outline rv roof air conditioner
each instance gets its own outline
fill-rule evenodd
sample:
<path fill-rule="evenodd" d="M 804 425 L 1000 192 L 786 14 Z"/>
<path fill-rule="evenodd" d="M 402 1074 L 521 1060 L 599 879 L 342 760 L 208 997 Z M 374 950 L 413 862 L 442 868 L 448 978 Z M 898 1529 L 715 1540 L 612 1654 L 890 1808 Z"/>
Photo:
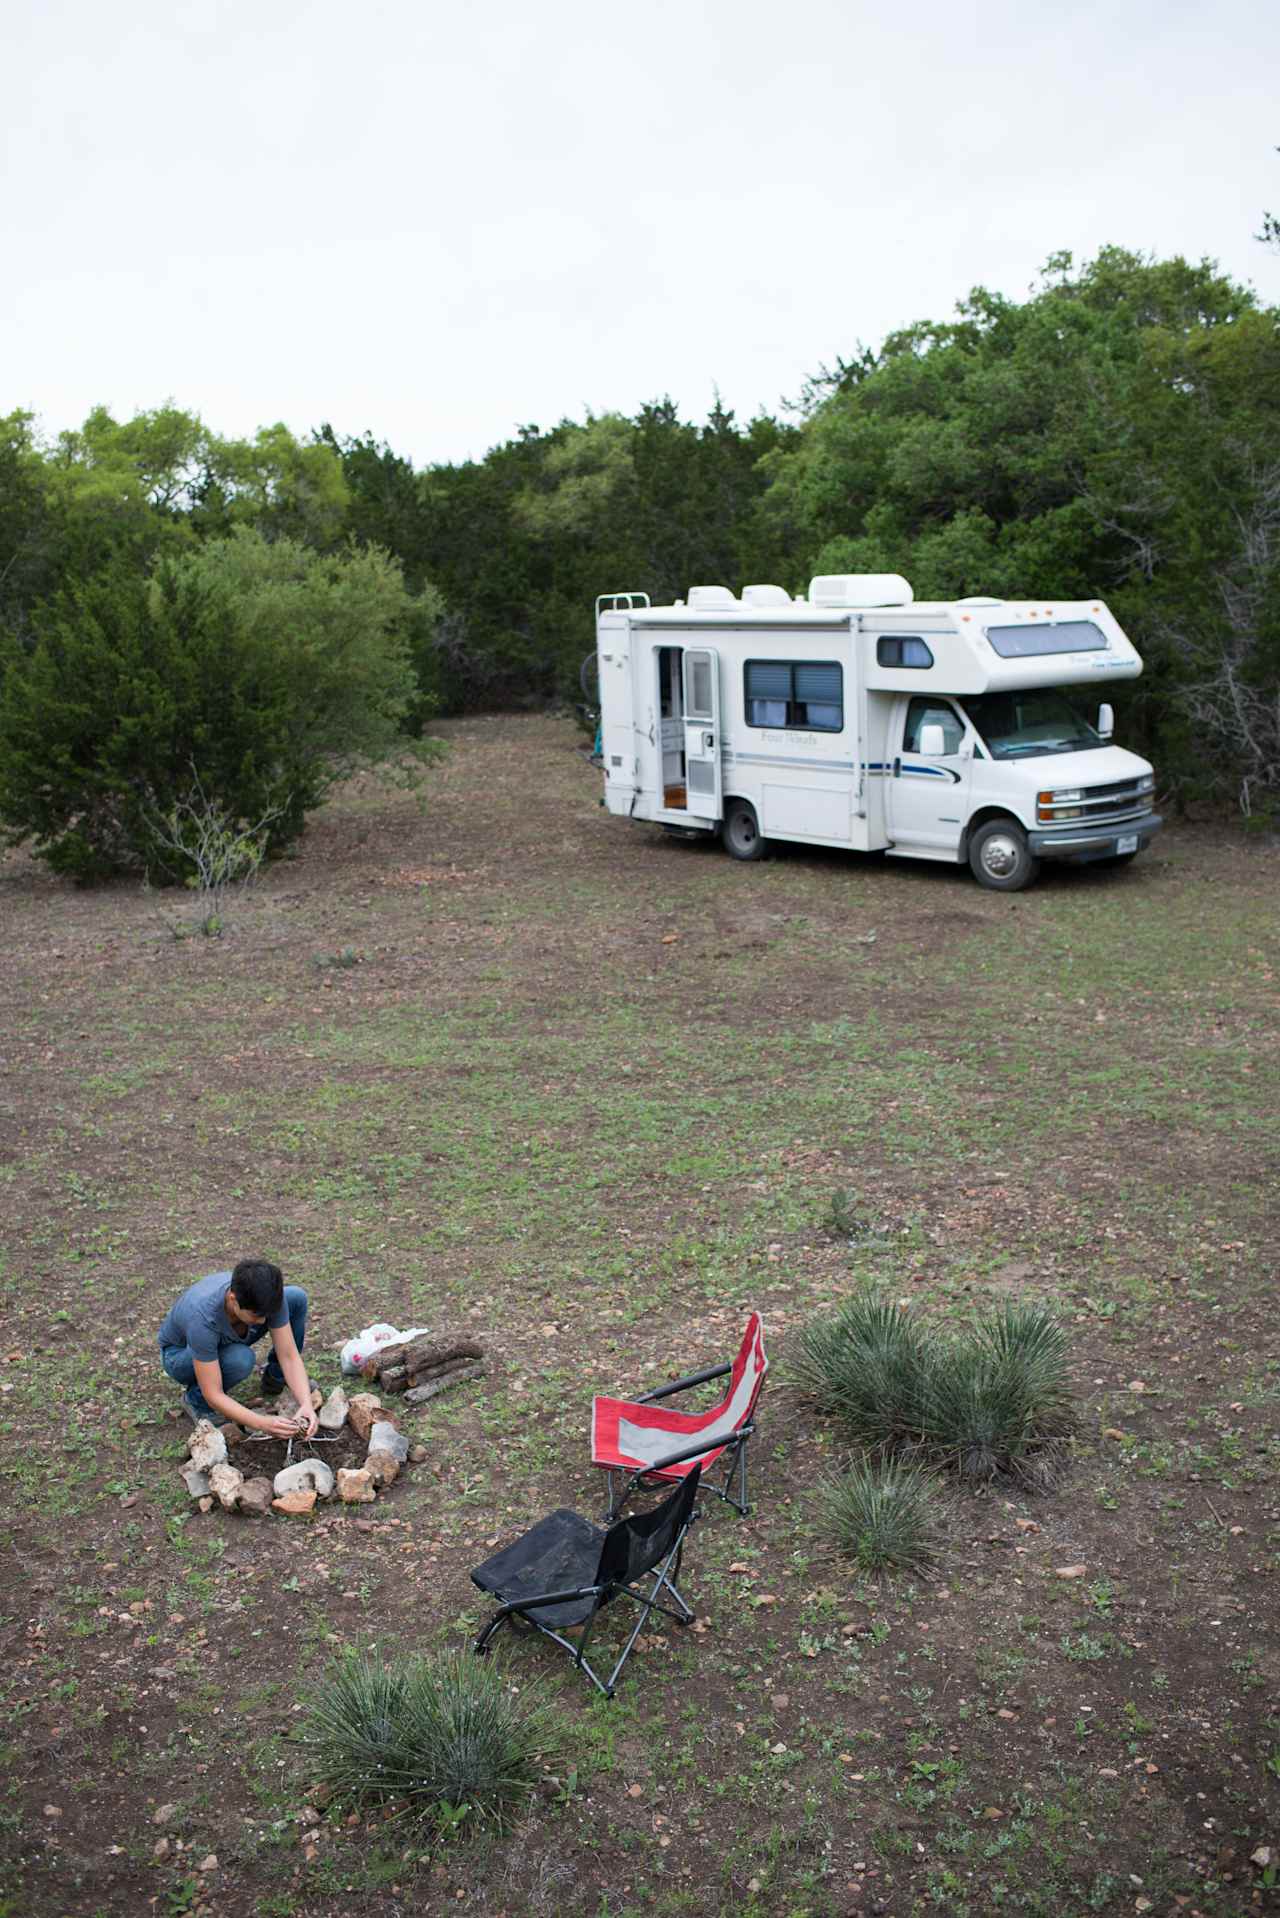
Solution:
<path fill-rule="evenodd" d="M 688 597 L 688 606 L 694 610 L 712 610 L 722 607 L 734 607 L 739 603 L 730 589 L 716 584 L 690 587 Z"/>
<path fill-rule="evenodd" d="M 743 587 L 741 597 L 744 605 L 755 607 L 766 607 L 792 605 L 791 597 L 784 588 L 771 584 L 751 584 Z"/>
<path fill-rule="evenodd" d="M 913 590 L 903 576 L 895 574 L 837 575 L 816 576 L 810 581 L 809 600 L 814 606 L 835 607 L 884 607 L 910 605 L 913 600 Z"/>

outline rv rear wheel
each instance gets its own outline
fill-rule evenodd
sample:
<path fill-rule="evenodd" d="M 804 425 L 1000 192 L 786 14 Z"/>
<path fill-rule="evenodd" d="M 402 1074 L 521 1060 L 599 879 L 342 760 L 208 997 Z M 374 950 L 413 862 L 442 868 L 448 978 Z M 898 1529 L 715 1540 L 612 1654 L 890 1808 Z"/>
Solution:
<path fill-rule="evenodd" d="M 726 805 L 722 836 L 725 847 L 730 856 L 743 861 L 760 860 L 765 855 L 766 843 L 760 832 L 755 810 L 749 803 L 742 800 L 732 800 Z"/>
<path fill-rule="evenodd" d="M 994 819 L 986 822 L 975 831 L 969 843 L 969 863 L 973 874 L 980 884 L 990 889 L 1009 891 L 1021 890 L 1032 884 L 1038 875 L 1040 862 L 1031 853 L 1021 827 L 1013 819 Z"/>

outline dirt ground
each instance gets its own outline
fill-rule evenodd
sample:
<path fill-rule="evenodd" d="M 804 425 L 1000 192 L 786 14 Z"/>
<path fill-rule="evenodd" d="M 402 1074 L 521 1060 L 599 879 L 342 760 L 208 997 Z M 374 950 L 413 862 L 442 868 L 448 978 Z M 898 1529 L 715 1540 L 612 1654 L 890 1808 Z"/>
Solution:
<path fill-rule="evenodd" d="M 453 723 L 421 800 L 368 783 L 344 790 L 210 940 L 190 899 L 120 886 L 77 893 L 16 852 L 0 858 L 0 1649 L 0 1918 L 199 1912 L 230 1918 L 445 1912 L 588 1914 L 1249 1913 L 1274 1902 L 1280 1877 L 1280 1344 L 1276 1321 L 1280 852 L 1230 832 L 1174 827 L 1126 872 L 1054 872 L 1013 898 L 981 891 L 962 871 L 789 849 L 756 866 L 609 817 L 569 721 L 511 716 Z M 314 1683 L 342 1649 L 462 1650 L 486 1616 L 468 1569 L 553 1506 L 603 1510 L 588 1447 L 591 1393 L 638 1390 L 730 1354 L 752 1305 L 764 1312 L 771 1355 L 745 1520 L 718 1506 L 693 1531 L 684 1580 L 699 1626 L 647 1634 L 615 1702 L 602 1702 L 550 1647 L 500 1637 L 498 1668 L 553 1706 L 562 1742 L 530 1814 L 507 1833 L 448 1837 L 398 1816 L 315 1815 L 300 1730 Z M 1069 1327 L 1080 1427 L 1066 1479 L 1049 1495 L 952 1493 L 936 1576 L 875 1584 L 830 1551 L 813 1497 L 846 1448 L 786 1385 L 786 1344 L 800 1324 L 870 1278 L 943 1327 L 1007 1297 L 1051 1304 Z M 403 1419 L 429 1452 L 373 1507 L 293 1522 L 196 1513 L 177 1475 L 185 1431 L 155 1346 L 159 1318 L 190 1279 L 255 1254 L 309 1289 L 308 1367 L 327 1393 L 345 1337 L 379 1317 L 488 1339 L 490 1372 Z M 831 1229 L 839 1192 L 868 1228 L 850 1240 Z"/>

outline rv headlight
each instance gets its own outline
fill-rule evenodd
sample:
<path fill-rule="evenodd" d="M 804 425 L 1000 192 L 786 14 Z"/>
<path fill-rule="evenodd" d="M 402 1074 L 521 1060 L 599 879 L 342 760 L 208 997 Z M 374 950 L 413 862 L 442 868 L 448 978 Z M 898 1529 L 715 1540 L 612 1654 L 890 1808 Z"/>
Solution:
<path fill-rule="evenodd" d="M 1142 793 L 1149 793 L 1153 791 L 1155 786 L 1155 778 L 1153 773 L 1148 773 L 1140 778 L 1138 782 L 1137 790 Z"/>
<path fill-rule="evenodd" d="M 1077 802 L 1083 801 L 1085 795 L 1082 789 L 1061 789 L 1054 791 L 1042 791 L 1037 794 L 1037 818 L 1039 822 L 1053 824 L 1080 817 L 1083 809 Z"/>

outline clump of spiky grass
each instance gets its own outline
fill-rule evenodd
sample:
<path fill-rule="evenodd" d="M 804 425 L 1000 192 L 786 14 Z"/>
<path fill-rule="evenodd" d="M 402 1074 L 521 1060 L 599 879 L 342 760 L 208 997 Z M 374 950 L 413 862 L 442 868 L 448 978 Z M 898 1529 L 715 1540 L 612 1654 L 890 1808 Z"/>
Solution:
<path fill-rule="evenodd" d="M 866 1573 L 927 1572 L 937 1556 L 939 1527 L 934 1476 L 922 1468 L 890 1460 L 866 1460 L 825 1482 L 819 1490 L 819 1513 L 821 1526 L 838 1551 L 854 1560 Z"/>
<path fill-rule="evenodd" d="M 1009 1305 L 984 1317 L 967 1336 L 948 1341 L 916 1324 L 907 1311 L 878 1293 L 859 1294 L 834 1315 L 803 1327 L 789 1356 L 790 1381 L 820 1409 L 838 1419 L 852 1438 L 873 1455 L 951 1466 L 970 1482 L 1010 1476 L 1030 1486 L 1049 1482 L 1060 1465 L 1074 1418 L 1067 1373 L 1067 1335 L 1041 1307 Z"/>
<path fill-rule="evenodd" d="M 1042 1308 L 1008 1306 L 978 1322 L 971 1338 L 937 1349 L 929 1366 L 922 1398 L 920 1442 L 930 1456 L 952 1462 L 962 1477 L 975 1482 L 1010 1476 L 1031 1483 L 1046 1482 L 1061 1461 L 1065 1439 L 1072 1428 L 1073 1412 L 1066 1370 L 1067 1340 L 1061 1328 Z"/>
<path fill-rule="evenodd" d="M 849 1300 L 832 1316 L 803 1327 L 790 1354 L 788 1368 L 790 1381 L 821 1410 L 838 1418 L 855 1440 L 870 1449 L 888 1451 L 909 1440 L 918 1428 L 923 1384 L 927 1366 L 927 1343 L 907 1312 L 879 1293 L 868 1291 Z"/>
<path fill-rule="evenodd" d="M 329 1672 L 316 1696 L 304 1735 L 318 1781 L 335 1795 L 356 1804 L 393 1798 L 419 1813 L 445 1815 L 452 1827 L 466 1814 L 473 1823 L 503 1824 L 526 1800 L 538 1781 L 539 1764 L 553 1746 L 544 1712 L 511 1695 L 494 1669 L 468 1657 L 432 1659 L 417 1656 L 393 1661 L 370 1657 L 345 1659 Z"/>

